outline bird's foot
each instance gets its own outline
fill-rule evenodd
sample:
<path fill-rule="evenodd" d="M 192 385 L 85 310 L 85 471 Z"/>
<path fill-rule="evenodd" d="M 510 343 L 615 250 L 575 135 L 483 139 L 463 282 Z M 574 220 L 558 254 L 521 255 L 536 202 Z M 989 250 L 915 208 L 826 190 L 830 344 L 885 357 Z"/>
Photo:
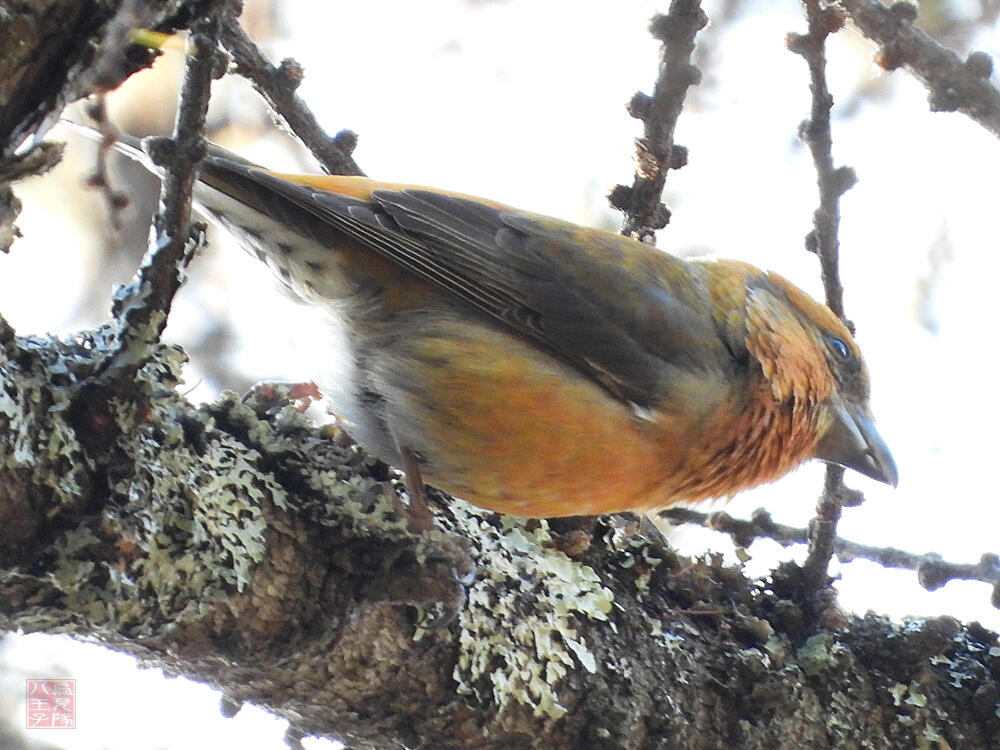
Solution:
<path fill-rule="evenodd" d="M 255 383 L 241 398 L 241 402 L 249 404 L 255 408 L 265 412 L 289 403 L 293 404 L 298 411 L 305 412 L 313 402 L 322 400 L 322 395 L 314 382 L 285 383 L 263 382 Z"/>
<path fill-rule="evenodd" d="M 379 571 L 365 587 L 365 596 L 372 600 L 414 606 L 419 613 L 417 624 L 423 631 L 447 627 L 466 604 L 466 589 L 475 579 L 475 564 L 459 539 L 440 531 L 418 534 L 413 544 L 407 543 L 387 555 Z"/>
<path fill-rule="evenodd" d="M 466 600 L 466 587 L 474 581 L 476 570 L 475 564 L 459 538 L 437 531 L 433 514 L 428 503 L 427 487 L 423 483 L 418 459 L 413 449 L 402 447 L 407 494 L 409 502 L 403 511 L 406 517 L 408 530 L 426 542 L 427 551 L 420 555 L 424 574 L 418 577 L 419 583 L 416 591 L 410 590 L 411 603 L 430 604 L 437 608 L 438 613 L 422 619 L 420 626 L 425 629 L 445 628 L 463 607 Z"/>

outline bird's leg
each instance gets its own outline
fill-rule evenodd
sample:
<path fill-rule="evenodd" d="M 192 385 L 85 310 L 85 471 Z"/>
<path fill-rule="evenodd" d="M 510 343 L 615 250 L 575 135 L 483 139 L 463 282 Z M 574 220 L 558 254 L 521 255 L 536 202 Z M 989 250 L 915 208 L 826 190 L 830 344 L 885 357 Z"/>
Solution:
<path fill-rule="evenodd" d="M 403 447 L 401 452 L 403 458 L 406 487 L 409 498 L 409 505 L 407 509 L 408 527 L 412 533 L 421 533 L 434 529 L 434 519 L 427 502 L 427 496 L 416 455 L 409 447 Z"/>
<path fill-rule="evenodd" d="M 455 538 L 445 538 L 437 542 L 448 555 L 442 559 L 428 559 L 423 563 L 431 574 L 423 581 L 426 589 L 423 593 L 428 601 L 439 605 L 443 608 L 439 614 L 425 619 L 420 626 L 425 629 L 435 629 L 447 627 L 466 603 L 466 587 L 474 581 L 476 565 L 466 550 Z M 428 504 L 426 488 L 423 482 L 417 456 L 413 450 L 404 446 L 401 450 L 409 504 L 406 510 L 408 528 L 411 533 L 423 534 L 435 528 L 434 519 Z M 443 562 L 444 570 L 440 569 Z"/>

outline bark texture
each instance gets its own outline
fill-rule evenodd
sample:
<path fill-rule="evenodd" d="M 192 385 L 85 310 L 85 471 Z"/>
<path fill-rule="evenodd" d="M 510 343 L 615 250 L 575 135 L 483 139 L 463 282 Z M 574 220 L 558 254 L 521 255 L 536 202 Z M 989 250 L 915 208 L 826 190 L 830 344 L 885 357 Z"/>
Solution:
<path fill-rule="evenodd" d="M 603 517 L 579 524 L 516 521 L 445 499 L 440 532 L 414 537 L 399 512 L 397 478 L 344 437 L 320 433 L 290 406 L 247 405 L 232 397 L 194 408 L 175 391 L 183 354 L 163 345 L 127 393 L 96 395 L 86 386 L 110 341 L 106 330 L 62 341 L 16 336 L 5 326 L 0 333 L 0 624 L 8 629 L 67 633 L 136 655 L 147 663 L 215 685 L 233 702 L 252 701 L 288 718 L 297 732 L 343 738 L 351 747 L 554 748 L 911 748 L 939 736 L 954 747 L 991 748 L 1000 744 L 997 683 L 1000 662 L 995 633 L 943 617 L 897 625 L 875 615 L 850 620 L 840 633 L 816 630 L 797 567 L 784 566 L 768 582 L 755 582 L 715 559 L 689 560 L 676 555 L 626 517 Z M 456 546 L 465 547 L 479 568 L 461 603 Z"/>

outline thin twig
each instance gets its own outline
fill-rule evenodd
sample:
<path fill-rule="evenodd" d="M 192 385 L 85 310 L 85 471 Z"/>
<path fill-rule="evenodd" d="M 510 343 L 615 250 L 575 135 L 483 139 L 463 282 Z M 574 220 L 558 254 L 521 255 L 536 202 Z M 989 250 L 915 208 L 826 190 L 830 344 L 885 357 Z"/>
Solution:
<path fill-rule="evenodd" d="M 87 186 L 99 189 L 106 203 L 112 231 L 119 232 L 122 224 L 122 213 L 129 203 L 127 194 L 114 188 L 108 172 L 108 158 L 118 137 L 119 131 L 108 118 L 105 94 L 95 94 L 86 106 L 87 115 L 104 138 L 97 150 L 94 171 L 86 178 Z"/>
<path fill-rule="evenodd" d="M 629 114 L 643 121 L 644 135 L 636 140 L 637 166 L 632 186 L 617 185 L 608 197 L 612 205 L 625 213 L 620 233 L 653 245 L 656 230 L 666 227 L 671 213 L 661 200 L 668 170 L 682 168 L 687 162 L 687 149 L 673 143 L 675 126 L 682 109 L 687 88 L 700 82 L 700 71 L 692 62 L 695 34 L 706 25 L 708 20 L 698 0 L 672 0 L 668 14 L 655 16 L 650 25 L 650 32 L 663 43 L 659 75 L 652 97 L 638 91 L 629 103 Z"/>
<path fill-rule="evenodd" d="M 817 174 L 820 202 L 813 218 L 813 229 L 806 237 L 806 248 L 819 256 L 827 306 L 844 320 L 843 289 L 839 274 L 839 198 L 857 181 L 854 172 L 848 167 L 834 167 L 830 115 L 833 102 L 825 77 L 825 41 L 827 36 L 841 28 L 844 21 L 843 13 L 836 8 L 824 6 L 819 0 L 804 0 L 809 29 L 806 35 L 790 34 L 787 39 L 788 48 L 805 59 L 809 67 L 812 102 L 810 118 L 800 126 L 800 136 L 809 146 Z M 847 491 L 842 481 L 844 471 L 841 467 L 828 466 L 823 491 L 817 504 L 816 516 L 812 522 L 808 556 L 802 570 L 808 587 L 815 591 L 828 585 L 828 571 L 843 499 Z"/>
<path fill-rule="evenodd" d="M 993 586 L 993 605 L 1000 608 L 1000 556 L 992 553 L 983 554 L 978 563 L 955 563 L 943 560 L 937 553 L 918 554 L 891 547 L 880 547 L 858 543 L 837 536 L 832 539 L 832 548 L 841 562 L 849 562 L 858 559 L 866 559 L 886 567 L 916 571 L 921 585 L 931 592 L 954 580 L 966 580 L 983 582 Z M 769 539 L 786 547 L 795 544 L 807 544 L 811 532 L 807 529 L 775 523 L 766 509 L 760 508 L 751 514 L 750 520 L 738 519 L 724 512 L 705 513 L 685 508 L 673 508 L 659 512 L 661 517 L 671 522 L 699 525 L 729 535 L 735 545 L 748 548 L 756 539 Z"/>
<path fill-rule="evenodd" d="M 247 78 L 274 111 L 281 116 L 290 130 L 309 150 L 329 174 L 356 175 L 364 174 L 351 155 L 358 140 L 356 134 L 347 130 L 340 131 L 333 139 L 328 136 L 304 102 L 295 92 L 304 77 L 303 68 L 293 59 L 284 59 L 279 66 L 273 66 L 253 41 L 246 35 L 234 14 L 226 13 L 223 22 L 222 43 L 233 58 L 237 73 Z"/>
<path fill-rule="evenodd" d="M 135 280 L 117 297 L 113 311 L 121 323 L 117 347 L 104 370 L 115 373 L 113 377 L 130 377 L 145 361 L 144 351 L 159 339 L 175 294 L 181 284 L 183 271 L 200 241 L 191 239 L 190 220 L 193 188 L 205 149 L 203 136 L 212 80 L 220 74 L 218 62 L 219 10 L 191 24 L 190 47 L 173 138 L 156 140 L 149 155 L 166 170 L 160 192 L 161 209 L 154 220 L 155 236 Z"/>
<path fill-rule="evenodd" d="M 822 8 L 818 0 L 805 0 L 809 29 L 806 35 L 790 34 L 787 39 L 789 49 L 805 58 L 809 68 L 812 99 L 810 118 L 801 124 L 799 134 L 809 147 L 815 166 L 821 203 L 814 214 L 814 228 L 806 237 L 806 248 L 819 256 L 827 305 L 843 320 L 843 289 L 839 275 L 839 197 L 857 182 L 855 174 L 850 167 L 834 168 L 830 116 L 833 101 L 826 82 L 825 38 L 842 25 L 843 17 L 834 8 Z"/>
<path fill-rule="evenodd" d="M 952 51 L 941 45 L 913 24 L 917 16 L 917 7 L 909 3 L 897 2 L 888 7 L 875 0 L 841 0 L 854 24 L 863 35 L 882 46 L 877 62 L 888 71 L 905 65 L 929 89 L 929 101 L 932 111 L 960 111 L 976 121 L 994 135 L 1000 137 L 1000 88 L 989 79 L 993 68 L 992 58 L 982 52 L 971 52 L 964 62 Z"/>

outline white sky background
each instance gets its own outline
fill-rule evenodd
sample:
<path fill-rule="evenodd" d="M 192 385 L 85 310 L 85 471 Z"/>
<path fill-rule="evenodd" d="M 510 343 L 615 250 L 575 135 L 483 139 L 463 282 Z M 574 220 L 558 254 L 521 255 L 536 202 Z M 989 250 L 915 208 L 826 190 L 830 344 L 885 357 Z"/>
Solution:
<path fill-rule="evenodd" d="M 849 473 L 848 482 L 866 492 L 866 505 L 846 510 L 840 533 L 856 541 L 940 553 L 947 559 L 972 562 L 984 551 L 999 551 L 1000 491 L 991 472 L 1000 421 L 996 361 L 1000 142 L 962 115 L 929 113 L 924 88 L 901 70 L 887 77 L 872 64 L 873 47 L 850 30 L 831 37 L 828 53 L 836 163 L 855 167 L 861 182 L 842 199 L 842 269 L 848 309 L 872 372 L 874 413 L 899 465 L 901 481 L 896 491 Z M 667 2 L 609 3 L 529 0 L 347 3 L 284 0 L 284 28 L 268 49 L 274 59 L 294 55 L 307 69 L 300 93 L 331 132 L 347 127 L 362 135 L 355 157 L 372 177 L 446 187 L 592 225 L 614 228 L 618 220 L 603 197 L 618 182 L 631 182 L 633 143 L 640 126 L 623 108 L 636 89 L 652 90 L 659 46 L 646 32 L 648 19 Z M 811 159 L 795 132 L 809 110 L 806 64 L 784 49 L 784 34 L 805 29 L 797 0 L 759 0 L 714 41 L 710 83 L 680 117 L 676 140 L 690 149 L 689 166 L 669 174 L 667 201 L 674 213 L 658 244 L 671 252 L 740 258 L 778 271 L 821 298 L 817 260 L 801 249 L 817 199 Z M 38 739 L 71 748 L 280 747 L 283 726 L 257 711 L 222 720 L 213 692 L 148 671 L 136 673 L 130 659 L 55 637 L 16 637 L 6 647 L 7 681 L 17 695 L 23 676 L 75 676 L 81 694 L 78 731 L 34 733 Z M 224 287 L 212 295 L 183 291 L 167 334 L 180 344 L 192 340 L 207 316 L 233 311 L 246 345 L 232 366 L 260 378 L 311 379 L 321 341 L 307 324 L 305 311 L 281 299 L 256 263 L 219 241 L 191 272 L 219 275 Z M 43 178 L 21 188 L 24 237 L 0 263 L 0 310 L 20 333 L 69 332 L 94 322 L 69 319 L 88 258 L 71 215 L 59 211 Z M 986 585 L 952 583 L 936 593 L 923 592 L 912 575 L 854 562 L 842 567 L 841 602 L 847 608 L 892 614 L 946 614 L 1000 628 Z M 741 518 L 764 504 L 779 522 L 806 525 L 822 484 L 822 466 L 810 464 L 779 483 L 736 497 L 726 508 Z M 276 168 L 298 168 L 296 159 L 270 139 L 243 152 Z M 689 553 L 711 548 L 732 551 L 727 538 L 684 530 L 679 537 Z M 760 542 L 752 548 L 751 569 L 765 573 L 776 558 L 803 554 Z M 1000 56 L 997 29 L 987 30 L 972 46 Z M 842 113 L 859 87 L 879 90 Z M 79 179 L 70 173 L 57 190 L 78 190 Z M 23 706 L 2 697 L 20 725 Z M 237 91 L 224 97 L 238 107 L 250 97 Z"/>

